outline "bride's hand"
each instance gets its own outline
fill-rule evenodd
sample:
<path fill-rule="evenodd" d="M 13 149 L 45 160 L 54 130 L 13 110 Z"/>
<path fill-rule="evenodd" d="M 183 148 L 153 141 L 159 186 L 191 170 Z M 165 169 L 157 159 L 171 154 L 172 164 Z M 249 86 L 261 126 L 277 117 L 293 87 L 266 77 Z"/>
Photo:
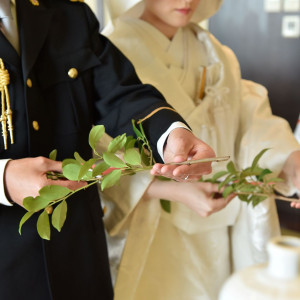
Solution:
<path fill-rule="evenodd" d="M 202 217 L 206 217 L 222 209 L 233 199 L 235 195 L 231 195 L 224 199 L 220 193 L 219 193 L 217 184 L 208 183 L 204 182 L 187 182 L 165 181 L 161 181 L 156 178 L 148 188 L 144 196 L 147 198 L 154 198 L 165 199 L 170 201 L 179 202 L 184 204 L 188 207 L 193 210 Z"/>

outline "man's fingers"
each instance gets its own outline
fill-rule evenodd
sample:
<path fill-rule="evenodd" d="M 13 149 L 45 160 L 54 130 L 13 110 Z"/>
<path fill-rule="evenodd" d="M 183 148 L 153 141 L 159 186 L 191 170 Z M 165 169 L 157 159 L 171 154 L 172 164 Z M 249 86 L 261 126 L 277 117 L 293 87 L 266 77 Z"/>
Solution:
<path fill-rule="evenodd" d="M 41 157 L 31 158 L 29 158 L 28 161 L 30 161 L 36 166 L 38 166 L 38 170 L 39 170 L 41 174 L 44 173 L 52 171 L 57 172 L 62 172 L 62 162 L 60 161 L 56 161 L 43 157 L 39 156 Z"/>
<path fill-rule="evenodd" d="M 192 165 L 171 165 L 155 164 L 151 170 L 151 174 L 157 176 L 161 175 L 162 176 L 183 178 L 189 175 L 191 180 L 192 179 L 198 179 L 203 175 L 211 173 L 212 167 L 211 168 L 211 163 L 200 163 L 202 164 Z"/>

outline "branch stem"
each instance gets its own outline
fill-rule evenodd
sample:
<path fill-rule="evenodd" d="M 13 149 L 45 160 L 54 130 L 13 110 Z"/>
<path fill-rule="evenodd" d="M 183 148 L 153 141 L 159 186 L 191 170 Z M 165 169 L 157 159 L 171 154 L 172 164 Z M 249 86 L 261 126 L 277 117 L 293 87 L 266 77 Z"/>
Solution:
<path fill-rule="evenodd" d="M 245 192 L 235 192 L 235 194 L 240 195 L 253 195 L 266 197 L 275 196 L 273 197 L 277 200 L 280 200 L 290 202 L 300 202 L 300 199 L 292 198 L 281 196 L 274 194 L 255 193 Z"/>

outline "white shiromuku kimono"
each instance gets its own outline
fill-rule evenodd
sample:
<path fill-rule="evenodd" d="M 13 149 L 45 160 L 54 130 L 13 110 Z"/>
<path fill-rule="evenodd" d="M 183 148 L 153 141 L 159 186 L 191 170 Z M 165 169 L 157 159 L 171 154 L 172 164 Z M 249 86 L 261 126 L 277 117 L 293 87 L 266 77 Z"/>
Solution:
<path fill-rule="evenodd" d="M 266 242 L 273 236 L 280 234 L 277 214 L 274 199 L 268 199 L 254 208 L 236 198 L 224 209 L 206 218 L 201 217 L 181 203 L 172 203 L 170 215 L 162 210 L 158 199 L 143 200 L 142 195 L 153 178 L 146 173 L 122 178 L 120 186 L 107 190 L 104 196 L 106 200 L 107 212 L 105 216 L 112 272 L 115 283 L 115 300 L 148 300 L 217 299 L 219 290 L 224 282 L 232 272 L 252 264 L 266 261 Z M 272 115 L 266 89 L 259 84 L 241 79 L 240 69 L 237 59 L 230 49 L 222 45 L 207 31 L 192 23 L 178 31 L 171 41 L 149 24 L 135 17 L 127 16 L 114 22 L 114 31 L 108 36 L 112 41 L 132 62 L 142 82 L 152 84 L 162 93 L 170 104 L 183 116 L 197 136 L 212 147 L 218 156 L 229 155 L 239 169 L 248 167 L 257 153 L 265 148 L 271 148 L 262 158 L 261 165 L 274 171 L 275 175 L 279 173 L 285 160 L 291 152 L 300 149 L 287 122 L 281 118 Z M 204 67 L 206 68 L 205 95 L 203 99 L 199 99 Z M 212 166 L 214 172 L 225 169 L 226 163 L 218 163 Z"/>

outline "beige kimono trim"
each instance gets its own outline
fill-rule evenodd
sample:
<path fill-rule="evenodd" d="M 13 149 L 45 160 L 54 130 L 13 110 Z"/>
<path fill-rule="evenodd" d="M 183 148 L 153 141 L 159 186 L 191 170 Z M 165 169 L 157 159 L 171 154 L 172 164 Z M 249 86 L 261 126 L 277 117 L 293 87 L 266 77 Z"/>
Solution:
<path fill-rule="evenodd" d="M 137 124 L 139 124 L 143 122 L 148 119 L 161 110 L 169 110 L 173 111 L 177 113 L 178 112 L 174 109 L 170 107 L 160 107 L 154 110 L 145 117 L 144 118 L 137 121 Z"/>

